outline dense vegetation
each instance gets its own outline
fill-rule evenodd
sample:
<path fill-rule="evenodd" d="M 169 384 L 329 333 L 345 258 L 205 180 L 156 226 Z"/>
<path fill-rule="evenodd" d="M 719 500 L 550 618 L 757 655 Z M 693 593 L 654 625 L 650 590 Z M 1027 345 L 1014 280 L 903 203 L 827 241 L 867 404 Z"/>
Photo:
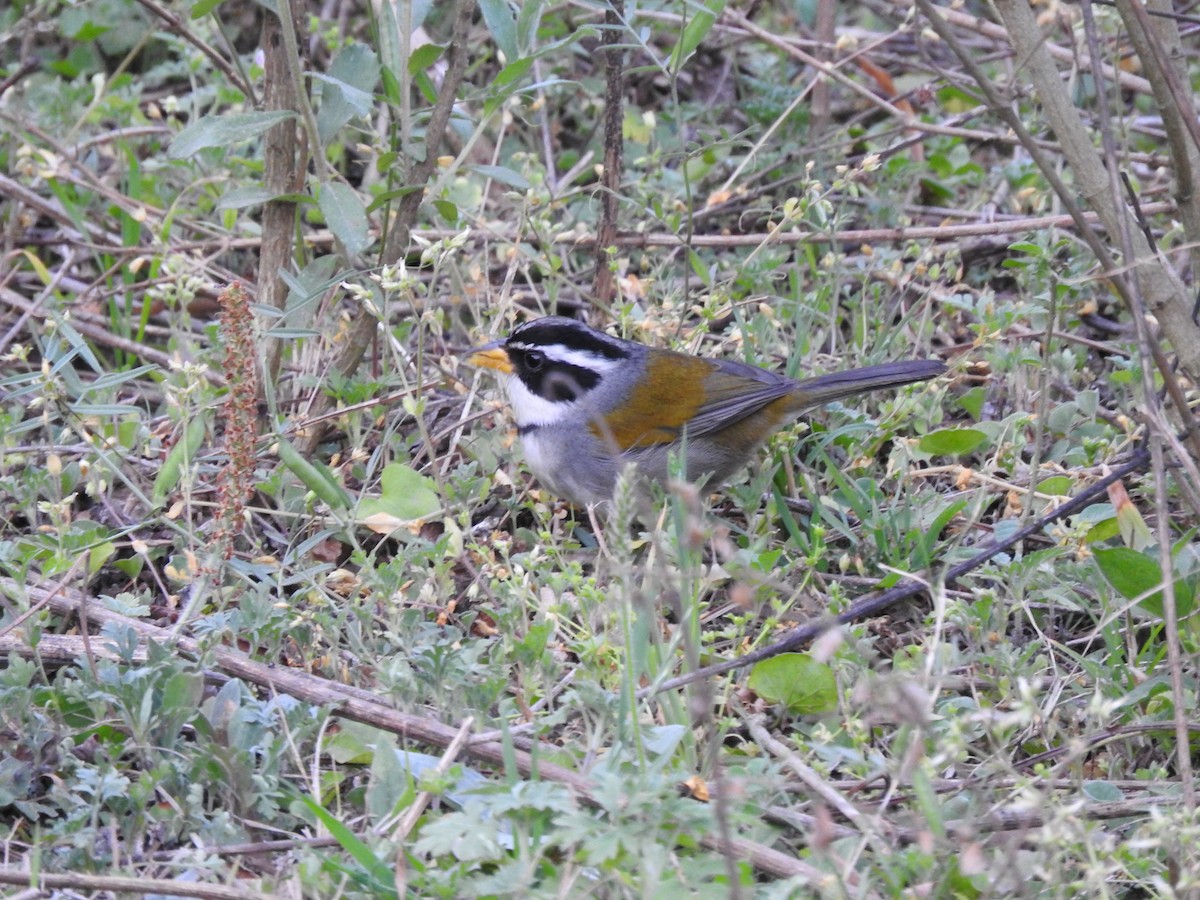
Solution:
<path fill-rule="evenodd" d="M 0 781 L 1 883 L 100 895 L 277 896 L 1138 896 L 1194 892 L 1200 873 L 1194 782 L 1200 445 L 1187 403 L 1200 367 L 1193 280 L 1200 244 L 1193 22 L 1164 3 L 946 5 L 894 2 L 558 4 L 488 0 L 374 6 L 17 0 L 0 12 Z M 777 435 L 745 474 L 712 496 L 674 484 L 647 497 L 625 483 L 607 513 L 569 508 L 527 475 L 496 379 L 465 364 L 466 350 L 547 313 L 578 316 L 621 337 L 801 374 L 923 356 L 945 360 L 944 378 L 823 408 Z"/>

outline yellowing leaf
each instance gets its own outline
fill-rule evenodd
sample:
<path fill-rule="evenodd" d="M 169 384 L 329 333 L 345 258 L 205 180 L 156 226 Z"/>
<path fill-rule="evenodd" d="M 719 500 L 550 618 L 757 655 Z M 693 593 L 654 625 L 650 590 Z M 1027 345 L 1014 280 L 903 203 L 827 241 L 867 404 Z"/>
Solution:
<path fill-rule="evenodd" d="M 417 472 L 409 466 L 399 463 L 393 463 L 384 468 L 381 478 L 382 493 L 379 498 L 364 499 L 359 505 L 359 522 L 377 533 L 390 533 L 411 523 L 427 519 L 441 510 L 441 501 L 435 490 L 433 481 Z"/>

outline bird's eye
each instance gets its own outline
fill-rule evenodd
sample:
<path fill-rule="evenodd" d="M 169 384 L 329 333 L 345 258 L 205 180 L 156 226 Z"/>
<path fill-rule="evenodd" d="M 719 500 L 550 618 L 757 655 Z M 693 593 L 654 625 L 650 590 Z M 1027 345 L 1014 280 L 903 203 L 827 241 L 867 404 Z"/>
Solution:
<path fill-rule="evenodd" d="M 543 368 L 545 361 L 545 355 L 541 351 L 533 350 L 525 352 L 525 364 L 529 371 L 535 372 L 539 371 Z"/>

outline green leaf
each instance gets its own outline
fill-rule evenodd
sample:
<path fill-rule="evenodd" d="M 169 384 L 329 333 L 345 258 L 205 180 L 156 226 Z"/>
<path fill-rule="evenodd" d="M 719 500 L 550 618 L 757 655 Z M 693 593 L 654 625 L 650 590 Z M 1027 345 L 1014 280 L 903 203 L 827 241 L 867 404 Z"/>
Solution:
<path fill-rule="evenodd" d="M 427 72 L 422 71 L 416 73 L 412 76 L 413 80 L 426 103 L 432 106 L 436 104 L 437 98 L 437 88 Z"/>
<path fill-rule="evenodd" d="M 648 753 L 663 759 L 669 759 L 689 732 L 688 728 L 681 724 L 670 724 L 666 725 L 650 726 L 643 727 L 641 734 L 642 740 L 642 745 Z"/>
<path fill-rule="evenodd" d="M 359 507 L 358 521 L 377 531 L 389 533 L 404 524 L 424 519 L 439 512 L 442 507 L 440 498 L 434 489 L 434 482 L 403 463 L 392 463 L 383 470 L 381 477 L 382 495 L 378 498 L 368 498 L 361 501 Z"/>
<path fill-rule="evenodd" d="M 1157 559 L 1153 559 L 1128 547 L 1106 547 L 1096 551 L 1096 561 L 1103 575 L 1125 600 L 1136 600 L 1143 594 L 1163 586 L 1163 570 L 1159 568 Z"/>
<path fill-rule="evenodd" d="M 528 180 L 515 171 L 506 167 L 491 165 L 472 165 L 467 167 L 472 171 L 520 191 L 527 191 L 530 186 Z"/>
<path fill-rule="evenodd" d="M 223 0 L 198 0 L 191 8 L 189 12 L 189 16 L 192 20 L 196 20 L 205 16 L 212 12 L 220 5 Z"/>
<path fill-rule="evenodd" d="M 359 254 L 369 246 L 370 240 L 369 222 L 364 204 L 356 191 L 348 185 L 338 182 L 330 182 L 322 186 L 318 200 L 318 205 L 331 231 L 344 245 L 348 254 L 352 256 Z"/>
<path fill-rule="evenodd" d="M 983 431 L 967 428 L 949 428 L 936 431 L 926 435 L 920 440 L 919 449 L 923 452 L 933 455 L 961 455 L 969 453 L 988 440 L 987 436 Z"/>
<path fill-rule="evenodd" d="M 1085 537 L 1086 543 L 1101 543 L 1116 537 L 1120 534 L 1120 524 L 1117 518 L 1114 516 L 1097 523 L 1089 529 Z"/>
<path fill-rule="evenodd" d="M 1090 801 L 1100 803 L 1111 803 L 1124 800 L 1125 796 L 1121 789 L 1106 781 L 1094 780 L 1088 780 L 1083 782 L 1082 789 L 1085 797 Z"/>
<path fill-rule="evenodd" d="M 163 687 L 162 704 L 168 707 L 187 707 L 194 711 L 199 705 L 203 697 L 204 687 L 203 678 L 194 672 L 178 671 L 171 675 L 166 681 Z"/>
<path fill-rule="evenodd" d="M 433 204 L 444 221 L 452 227 L 456 227 L 460 220 L 460 215 L 458 207 L 452 202 L 448 200 L 434 200 Z"/>
<path fill-rule="evenodd" d="M 369 212 L 373 212 L 394 200 L 399 199 L 420 189 L 414 186 L 405 186 L 388 191 L 380 192 L 373 200 L 368 209 Z"/>
<path fill-rule="evenodd" d="M 946 831 L 944 816 L 938 794 L 930 780 L 928 770 L 919 766 L 913 766 L 910 773 L 911 783 L 916 807 L 920 812 L 923 823 L 936 837 L 945 839 Z"/>
<path fill-rule="evenodd" d="M 528 52 L 528 48 L 534 47 L 539 36 L 539 27 L 541 18 L 547 4 L 547 0 L 524 0 L 518 6 L 516 29 L 519 46 L 524 48 L 524 52 Z M 536 52 L 540 55 L 544 47 L 539 47 Z"/>
<path fill-rule="evenodd" d="M 492 81 L 492 88 L 506 87 L 522 78 L 532 67 L 535 60 L 533 56 L 514 60 L 504 67 Z"/>
<path fill-rule="evenodd" d="M 298 799 L 304 804 L 338 842 L 342 849 L 356 861 L 373 883 L 370 887 L 381 896 L 396 898 L 395 883 L 390 865 L 379 859 L 367 844 L 363 841 L 347 826 L 307 795 L 299 795 Z"/>
<path fill-rule="evenodd" d="M 266 332 L 269 336 L 282 338 L 289 330 L 306 331 L 320 299 L 328 289 L 344 280 L 347 274 L 339 268 L 340 258 L 337 254 L 331 253 L 313 258 L 300 272 L 280 271 L 279 275 L 289 289 L 284 311 L 275 310 L 261 313 L 264 319 L 272 320 L 276 323 Z"/>
<path fill-rule="evenodd" d="M 114 543 L 109 541 L 105 541 L 95 545 L 91 549 L 88 554 L 87 562 L 89 574 L 94 575 L 101 571 L 115 551 L 116 547 Z"/>
<path fill-rule="evenodd" d="M 1161 588 L 1163 581 L 1162 571 L 1157 559 L 1127 547 L 1099 548 L 1095 552 L 1095 559 L 1106 580 L 1127 600 L 1136 601 L 1139 607 L 1157 617 L 1163 616 L 1163 600 Z M 1181 618 L 1191 613 L 1194 605 L 1194 588 L 1180 578 L 1174 583 L 1177 615 Z"/>
<path fill-rule="evenodd" d="M 86 42 L 93 41 L 110 30 L 111 24 L 98 24 L 95 20 L 95 8 L 89 4 L 82 4 L 77 6 L 65 6 L 57 14 L 57 19 L 59 31 L 63 36 L 78 42 Z"/>
<path fill-rule="evenodd" d="M 382 743 L 372 759 L 367 786 L 364 795 L 364 803 L 368 816 L 377 822 L 385 820 L 411 804 L 416 794 L 416 787 L 413 776 L 401 764 L 398 750 L 389 743 Z M 438 763 L 434 757 L 434 767 Z"/>
<path fill-rule="evenodd" d="M 327 75 L 314 73 L 313 77 L 322 82 L 321 102 L 317 117 L 319 139 L 326 145 L 340 128 L 356 116 L 369 117 L 375 108 L 374 90 L 380 76 L 380 64 L 374 52 L 365 45 L 353 44 L 341 50 L 334 60 Z"/>
<path fill-rule="evenodd" d="M 275 196 L 274 192 L 262 185 L 248 185 L 235 188 L 225 193 L 216 206 L 216 210 L 235 209 L 242 209 L 261 205 L 266 203 Z"/>
<path fill-rule="evenodd" d="M 713 275 L 705 261 L 694 249 L 689 247 L 687 248 L 688 260 L 693 272 L 701 281 L 705 286 L 711 288 Z"/>
<path fill-rule="evenodd" d="M 981 419 L 983 406 L 986 398 L 986 390 L 981 386 L 977 386 L 970 389 L 957 398 L 958 403 L 971 417 L 977 421 Z"/>
<path fill-rule="evenodd" d="M 420 835 L 412 846 L 412 853 L 418 857 L 450 858 L 450 854 L 459 863 L 470 863 L 472 871 L 480 865 L 505 858 L 506 852 L 502 843 L 507 834 L 502 837 L 497 818 L 489 814 L 485 806 L 476 804 L 470 815 L 446 815 L 430 818 L 421 826 Z M 588 846 L 588 863 L 594 865 L 604 861 L 601 851 L 597 851 L 594 840 Z"/>
<path fill-rule="evenodd" d="M 238 680 L 232 679 L 224 684 L 215 695 L 210 696 L 201 707 L 203 717 L 211 727 L 214 733 L 224 733 L 228 736 L 233 728 L 235 720 L 241 708 L 242 686 Z"/>
<path fill-rule="evenodd" d="M 530 625 L 524 638 L 514 644 L 514 655 L 517 661 L 525 665 L 537 665 L 542 658 L 550 638 L 555 630 L 554 624 L 548 620 Z"/>
<path fill-rule="evenodd" d="M 144 411 L 136 406 L 121 404 L 104 404 L 72 403 L 67 405 L 71 411 L 79 415 L 108 418 L 118 418 L 128 416 L 140 416 Z"/>
<path fill-rule="evenodd" d="M 1161 570 L 1157 561 L 1142 553 L 1126 547 L 1096 549 L 1095 557 L 1102 573 L 1112 586 L 1124 597 L 1129 600 L 1134 600 L 1161 586 L 1162 580 Z"/>
<path fill-rule="evenodd" d="M 1069 476 L 1051 476 L 1038 483 L 1036 490 L 1039 493 L 1051 496 L 1069 496 L 1071 492 L 1072 482 Z"/>
<path fill-rule="evenodd" d="M 434 4 L 434 0 L 409 0 L 410 10 L 409 26 L 414 30 L 423 26 Z"/>
<path fill-rule="evenodd" d="M 1082 524 L 1099 524 L 1115 518 L 1116 514 L 1115 506 L 1108 502 L 1091 504 L 1074 516 L 1073 521 Z"/>
<path fill-rule="evenodd" d="M 314 80 L 322 83 L 322 111 L 335 104 L 339 109 L 339 123 L 343 123 L 355 115 L 366 116 L 374 109 L 374 97 L 369 88 L 363 89 L 355 86 L 332 75 L 314 72 L 310 74 Z"/>
<path fill-rule="evenodd" d="M 101 600 L 105 609 L 113 611 L 127 617 L 140 618 L 150 614 L 150 606 L 144 602 L 143 598 L 127 592 L 123 592 L 113 596 L 102 596 Z M 145 557 L 139 556 L 130 559 L 114 561 L 114 565 L 121 568 L 123 563 L 138 561 L 144 562 Z"/>
<path fill-rule="evenodd" d="M 171 450 L 155 478 L 152 493 L 152 501 L 155 507 L 161 507 L 179 482 L 186 467 L 191 467 L 203 444 L 207 428 L 207 418 L 202 415 L 197 415 L 189 420 L 180 438 Z"/>
<path fill-rule="evenodd" d="M 479 6 L 489 31 L 509 63 L 513 62 L 519 58 L 515 17 L 507 0 L 480 0 Z"/>
<path fill-rule="evenodd" d="M 281 461 L 305 486 L 332 509 L 337 510 L 349 509 L 350 499 L 345 490 L 326 466 L 303 456 L 294 446 L 281 436 L 278 441 L 278 454 Z"/>
<path fill-rule="evenodd" d="M 145 566 L 145 557 L 138 555 L 136 556 L 113 560 L 112 565 L 124 574 L 132 581 L 136 581 L 142 572 Z"/>
<path fill-rule="evenodd" d="M 1017 241 L 1009 245 L 1009 249 L 1015 253 L 1023 253 L 1034 256 L 1044 255 L 1044 248 L 1040 245 L 1036 243 L 1027 241 Z"/>
<path fill-rule="evenodd" d="M 444 54 L 444 48 L 440 45 L 430 43 L 418 48 L 413 51 L 408 62 L 408 70 L 410 74 L 415 76 L 431 67 Z"/>
<path fill-rule="evenodd" d="M 678 72 L 707 35 L 726 5 L 726 0 L 707 0 L 703 9 L 697 10 L 687 23 L 670 55 L 668 67 L 672 72 Z"/>
<path fill-rule="evenodd" d="M 367 725 L 346 720 L 342 724 L 335 733 L 330 734 L 322 749 L 339 765 L 369 765 L 380 748 L 385 752 L 391 752 L 394 748 L 396 738 L 388 733 Z"/>
<path fill-rule="evenodd" d="M 918 541 L 923 556 L 914 562 L 921 567 L 928 565 L 934 558 L 937 546 L 942 532 L 957 515 L 968 505 L 968 501 L 962 500 L 950 504 L 938 514 L 930 525 L 919 532 Z"/>
<path fill-rule="evenodd" d="M 834 673 L 830 667 L 803 653 L 784 653 L 759 663 L 753 667 L 748 680 L 748 687 L 764 699 L 773 703 L 782 703 L 792 714 L 807 714 L 825 712 L 835 709 L 837 702 L 837 688 Z"/>
<path fill-rule="evenodd" d="M 277 124 L 296 118 L 296 112 L 284 110 L 220 116 L 206 116 L 184 128 L 172 141 L 168 153 L 170 159 L 185 159 L 207 148 L 226 146 L 255 138 Z"/>

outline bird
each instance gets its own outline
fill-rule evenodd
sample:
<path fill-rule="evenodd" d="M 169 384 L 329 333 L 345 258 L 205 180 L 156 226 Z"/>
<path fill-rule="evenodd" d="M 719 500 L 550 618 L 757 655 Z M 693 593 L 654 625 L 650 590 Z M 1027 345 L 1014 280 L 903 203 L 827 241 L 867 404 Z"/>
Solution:
<path fill-rule="evenodd" d="M 632 462 L 641 477 L 667 484 L 670 458 L 682 452 L 686 477 L 715 489 L 746 464 L 769 435 L 807 409 L 864 392 L 932 379 L 947 371 L 940 359 L 916 359 L 830 373 L 798 380 L 748 364 L 662 349 L 605 334 L 575 319 L 549 315 L 517 325 L 507 337 L 475 348 L 467 358 L 468 364 L 500 371 L 528 467 L 545 487 L 576 506 L 591 506 L 611 500 L 620 472 Z"/>

